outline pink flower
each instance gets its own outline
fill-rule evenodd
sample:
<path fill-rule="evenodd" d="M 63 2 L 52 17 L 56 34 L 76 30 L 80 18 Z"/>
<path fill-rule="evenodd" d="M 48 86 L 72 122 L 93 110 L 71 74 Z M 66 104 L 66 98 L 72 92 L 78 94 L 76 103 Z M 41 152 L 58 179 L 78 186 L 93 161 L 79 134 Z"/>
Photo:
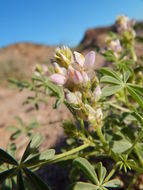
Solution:
<path fill-rule="evenodd" d="M 117 53 L 121 52 L 122 48 L 120 44 L 120 40 L 118 39 L 116 40 L 112 40 L 109 45 L 109 48 L 116 53 Z"/>
<path fill-rule="evenodd" d="M 93 66 L 95 62 L 95 52 L 94 51 L 90 51 L 85 57 L 81 54 L 77 52 L 74 52 L 76 62 L 77 62 L 82 69 L 87 70 L 91 69 Z"/>
<path fill-rule="evenodd" d="M 68 76 L 69 80 L 73 81 L 75 84 L 78 84 L 83 82 L 83 78 L 80 72 L 72 67 L 70 66 L 68 69 Z"/>
<path fill-rule="evenodd" d="M 50 77 L 51 81 L 56 84 L 59 85 L 64 85 L 66 82 L 66 77 L 60 74 L 52 74 Z"/>
<path fill-rule="evenodd" d="M 84 67 L 87 71 L 88 70 L 92 68 L 95 62 L 95 52 L 93 51 L 91 51 L 87 54 L 86 54 L 85 58 Z"/>
<path fill-rule="evenodd" d="M 83 82 L 87 83 L 89 80 L 89 78 L 86 72 L 84 71 L 82 71 L 81 74 L 82 74 Z"/>
<path fill-rule="evenodd" d="M 80 72 L 76 70 L 74 70 L 74 73 L 73 80 L 75 84 L 78 84 L 83 82 L 83 78 Z"/>

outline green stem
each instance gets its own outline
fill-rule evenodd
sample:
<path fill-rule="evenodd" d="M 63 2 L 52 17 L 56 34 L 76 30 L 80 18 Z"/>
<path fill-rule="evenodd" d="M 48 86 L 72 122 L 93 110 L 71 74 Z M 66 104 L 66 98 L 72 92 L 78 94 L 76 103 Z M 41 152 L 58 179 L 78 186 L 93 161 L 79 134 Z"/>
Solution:
<path fill-rule="evenodd" d="M 65 157 L 68 157 L 72 155 L 77 153 L 82 150 L 85 149 L 91 145 L 89 143 L 85 143 L 87 144 L 84 144 L 78 147 L 66 152 L 56 155 L 52 160 L 48 160 L 43 163 L 41 163 L 37 165 L 33 166 L 37 168 L 38 167 L 42 167 L 48 164 L 50 164 L 63 160 L 61 159 L 65 159 Z"/>
<path fill-rule="evenodd" d="M 107 153 L 109 150 L 109 148 L 105 138 L 102 132 L 101 127 L 102 126 L 97 125 L 96 127 L 96 131 L 99 138 L 102 143 L 105 147 L 104 147 Z"/>
<path fill-rule="evenodd" d="M 107 142 L 102 132 L 101 126 L 97 125 L 96 127 L 96 131 L 98 136 L 100 140 L 103 145 L 103 149 L 105 150 L 105 154 L 106 153 L 110 156 L 111 156 L 113 160 L 118 161 L 118 159 L 114 152 L 110 149 L 110 147 Z"/>
<path fill-rule="evenodd" d="M 137 62 L 137 58 L 134 47 L 131 48 L 131 53 L 132 59 L 136 62 Z"/>
<path fill-rule="evenodd" d="M 131 112 L 129 109 L 122 107 L 110 102 L 105 102 L 111 106 L 116 108 L 124 112 L 128 112 L 127 113 Z"/>
<path fill-rule="evenodd" d="M 127 93 L 127 89 L 124 87 L 124 91 L 125 101 L 128 107 L 129 107 L 129 102 Z"/>
<path fill-rule="evenodd" d="M 135 174 L 131 181 L 127 189 L 127 190 L 131 190 L 133 186 L 136 182 L 138 177 L 139 177 L 140 173 L 136 173 L 136 176 Z"/>
<path fill-rule="evenodd" d="M 143 167 L 143 162 L 142 158 L 139 153 L 136 147 L 134 147 L 134 150 L 139 160 L 140 165 Z"/>
<path fill-rule="evenodd" d="M 128 155 L 130 154 L 137 144 L 142 138 L 143 134 L 143 130 L 142 129 L 140 133 L 134 142 L 129 150 L 127 151 Z"/>
<path fill-rule="evenodd" d="M 84 135 L 85 135 L 86 131 L 85 133 L 85 128 L 83 119 L 80 120 L 81 130 Z"/>

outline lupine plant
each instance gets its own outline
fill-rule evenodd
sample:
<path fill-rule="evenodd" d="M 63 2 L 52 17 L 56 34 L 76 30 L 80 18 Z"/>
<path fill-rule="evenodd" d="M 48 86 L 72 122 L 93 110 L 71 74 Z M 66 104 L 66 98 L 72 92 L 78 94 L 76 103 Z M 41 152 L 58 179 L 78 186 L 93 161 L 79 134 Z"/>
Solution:
<path fill-rule="evenodd" d="M 33 137 L 26 149 L 21 159 L 18 160 L 7 152 L 1 149 L 0 154 L 1 169 L 0 178 L 1 187 L 5 186 L 8 182 L 13 189 L 24 190 L 22 189 L 47 190 L 51 188 L 34 172 L 38 169 L 49 164 L 56 164 L 63 161 L 67 164 L 72 164 L 72 170 L 69 176 L 76 176 L 81 174 L 79 170 L 84 174 L 84 177 L 72 180 L 72 184 L 67 188 L 70 190 L 99 190 L 116 189 L 121 188 L 121 184 L 119 174 L 130 177 L 128 184 L 124 188 L 130 190 L 135 183 L 139 175 L 143 173 L 143 79 L 142 74 L 143 66 L 141 60 L 137 56 L 135 50 L 136 33 L 134 29 L 135 23 L 135 19 L 129 20 L 128 16 L 119 16 L 116 21 L 116 33 L 111 32 L 107 35 L 106 42 L 106 48 L 102 49 L 98 52 L 105 58 L 109 66 L 101 68 L 95 72 L 94 68 L 95 64 L 99 64 L 96 60 L 96 53 L 92 50 L 84 56 L 80 53 L 76 51 L 72 52 L 68 47 L 64 46 L 56 48 L 51 66 L 37 65 L 33 76 L 31 82 L 25 81 L 21 82 L 14 80 L 11 82 L 16 83 L 20 90 L 27 88 L 35 92 L 35 96 L 27 100 L 34 103 L 38 110 L 38 101 L 44 100 L 49 96 L 57 98 L 53 107 L 54 109 L 63 104 L 68 108 L 73 116 L 73 121 L 67 119 L 63 124 L 64 131 L 67 136 L 67 146 L 63 148 L 63 152 L 57 155 L 54 149 L 50 149 L 43 152 L 39 152 L 38 147 L 42 138 L 38 135 Z M 112 163 L 110 169 L 105 168 L 109 165 L 104 162 Z"/>

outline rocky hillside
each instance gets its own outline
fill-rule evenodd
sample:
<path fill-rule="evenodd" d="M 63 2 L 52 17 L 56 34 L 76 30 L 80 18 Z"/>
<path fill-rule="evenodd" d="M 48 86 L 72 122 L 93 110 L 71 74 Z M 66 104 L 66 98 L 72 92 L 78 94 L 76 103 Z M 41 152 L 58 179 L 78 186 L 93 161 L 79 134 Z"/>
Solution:
<path fill-rule="evenodd" d="M 116 28 L 115 25 L 111 25 L 113 26 L 103 27 L 89 29 L 86 31 L 84 36 L 79 45 L 80 46 L 81 46 L 83 50 L 88 49 L 99 47 L 100 47 L 104 48 L 105 46 L 105 38 L 108 33 L 108 32 L 113 31 L 111 32 L 116 32 Z M 138 22 L 135 27 L 135 31 L 136 29 L 137 36 L 142 36 L 143 38 L 143 22 Z"/>
<path fill-rule="evenodd" d="M 31 74 L 35 64 L 38 63 L 44 64 L 48 63 L 51 57 L 55 47 L 42 45 L 35 44 L 29 43 L 17 43 L 19 44 L 14 44 L 0 49 L 0 80 L 3 85 L 3 83 L 5 84 L 8 78 L 12 78 L 13 77 L 18 79 L 25 78 L 29 77 Z"/>

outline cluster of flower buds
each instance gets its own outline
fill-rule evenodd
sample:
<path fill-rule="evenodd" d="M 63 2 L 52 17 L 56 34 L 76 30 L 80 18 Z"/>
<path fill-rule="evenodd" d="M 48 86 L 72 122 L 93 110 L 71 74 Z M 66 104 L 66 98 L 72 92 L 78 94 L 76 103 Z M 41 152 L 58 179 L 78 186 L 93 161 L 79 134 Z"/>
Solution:
<path fill-rule="evenodd" d="M 135 19 L 130 20 L 127 16 L 121 15 L 122 16 L 118 16 L 116 22 L 116 26 L 118 34 L 111 35 L 107 36 L 106 40 L 107 48 L 108 50 L 112 50 L 112 51 L 117 58 L 121 57 L 120 56 L 123 52 L 124 48 L 129 48 L 133 47 L 134 43 L 134 40 L 136 36 L 136 34 L 133 27 L 135 26 Z M 136 58 L 134 55 L 134 59 L 136 62 Z"/>
<path fill-rule="evenodd" d="M 135 19 L 131 19 L 131 21 L 127 16 L 121 15 L 122 16 L 118 16 L 116 22 L 116 26 L 118 33 L 122 36 L 123 40 L 129 43 L 132 43 L 134 40 L 136 36 L 136 33 L 134 29 L 132 28 L 134 27 L 136 22 Z"/>
<path fill-rule="evenodd" d="M 74 107 L 76 107 L 75 111 L 77 115 L 78 118 L 81 118 L 85 120 L 90 121 L 102 119 L 102 112 L 99 106 L 97 103 L 101 95 L 101 90 L 99 85 L 95 85 L 95 76 L 91 78 L 91 72 L 93 72 L 93 69 L 95 61 L 95 52 L 91 51 L 84 56 L 80 53 L 75 51 L 72 53 L 70 49 L 64 46 L 56 49 L 55 52 L 53 65 L 54 71 L 50 77 L 50 80 L 57 85 L 62 86 L 65 94 L 65 98 L 68 103 L 69 104 Z"/>
<path fill-rule="evenodd" d="M 73 85 L 85 84 L 90 80 L 88 75 L 87 72 L 93 68 L 95 60 L 95 53 L 92 51 L 88 53 L 85 57 L 81 54 L 77 52 L 74 52 L 74 56 L 71 51 L 68 47 L 62 46 L 64 47 L 58 48 L 57 48 L 54 56 L 55 60 L 54 64 L 53 62 L 55 73 L 50 77 L 52 81 L 58 85 L 67 85 L 75 84 Z"/>
<path fill-rule="evenodd" d="M 126 31 L 131 30 L 134 26 L 136 22 L 135 19 L 130 20 L 127 16 L 121 15 L 117 17 L 116 23 L 117 29 L 119 33 L 122 33 Z"/>

